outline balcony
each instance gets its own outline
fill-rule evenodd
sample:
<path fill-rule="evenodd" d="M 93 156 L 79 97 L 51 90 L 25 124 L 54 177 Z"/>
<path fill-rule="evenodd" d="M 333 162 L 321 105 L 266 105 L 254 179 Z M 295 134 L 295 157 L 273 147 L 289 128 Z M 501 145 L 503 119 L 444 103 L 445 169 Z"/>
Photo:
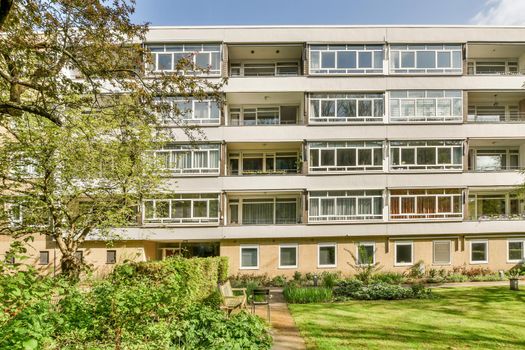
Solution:
<path fill-rule="evenodd" d="M 522 92 L 503 92 L 499 93 L 493 92 L 468 92 L 468 116 L 467 121 L 471 123 L 521 123 L 525 122 L 525 94 Z"/>
<path fill-rule="evenodd" d="M 302 67 L 302 55 L 303 49 L 302 45 L 292 44 L 288 45 L 228 45 L 229 61 L 229 77 L 284 77 L 297 76 L 301 75 Z"/>
<path fill-rule="evenodd" d="M 292 225 L 302 223 L 301 192 L 292 192 L 268 194 L 267 192 L 261 193 L 253 192 L 255 193 L 228 193 L 227 216 L 227 225 Z"/>
<path fill-rule="evenodd" d="M 506 190 L 495 190 L 491 188 L 491 189 L 470 191 L 468 205 L 468 220 L 473 221 L 498 221 L 521 220 L 525 220 L 525 201 L 514 191 L 510 189 Z"/>
<path fill-rule="evenodd" d="M 521 75 L 525 74 L 525 45 L 521 44 L 467 44 L 467 75 Z"/>
<path fill-rule="evenodd" d="M 521 169 L 520 149 L 522 145 L 525 145 L 524 140 L 500 140 L 470 139 L 469 144 L 468 170 L 474 172 L 494 172 L 517 171 Z"/>

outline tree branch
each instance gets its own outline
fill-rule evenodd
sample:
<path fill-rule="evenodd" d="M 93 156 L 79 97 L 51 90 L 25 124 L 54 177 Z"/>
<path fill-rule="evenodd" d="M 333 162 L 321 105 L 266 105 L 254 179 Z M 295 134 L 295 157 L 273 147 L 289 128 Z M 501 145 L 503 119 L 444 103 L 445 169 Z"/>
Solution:
<path fill-rule="evenodd" d="M 4 101 L 0 103 L 0 112 L 7 114 L 11 114 L 8 109 L 13 109 L 38 115 L 45 118 L 49 120 L 58 126 L 62 126 L 62 121 L 58 118 L 50 113 L 46 111 L 41 108 L 34 106 L 30 106 L 18 104 L 14 102 L 8 101 Z"/>

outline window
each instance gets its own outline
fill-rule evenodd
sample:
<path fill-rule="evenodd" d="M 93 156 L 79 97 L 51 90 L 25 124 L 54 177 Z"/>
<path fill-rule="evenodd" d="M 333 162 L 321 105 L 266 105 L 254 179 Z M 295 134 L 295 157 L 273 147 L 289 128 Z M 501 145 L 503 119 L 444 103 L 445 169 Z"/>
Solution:
<path fill-rule="evenodd" d="M 357 244 L 357 252 L 356 254 L 357 258 L 357 262 L 355 262 L 359 265 L 368 265 L 375 264 L 375 243 L 373 242 L 361 242 Z"/>
<path fill-rule="evenodd" d="M 160 168 L 175 174 L 219 174 L 220 144 L 167 144 L 163 149 L 153 151 L 153 156 L 156 160 Z"/>
<path fill-rule="evenodd" d="M 240 264 L 240 269 L 259 269 L 259 245 L 241 245 L 240 248 L 241 261 Z"/>
<path fill-rule="evenodd" d="M 314 191 L 309 193 L 309 207 L 308 216 L 309 222 L 323 222 L 330 221 L 334 222 L 341 221 L 366 220 L 378 220 L 382 219 L 383 203 L 383 195 L 381 190 L 368 190 L 364 191 Z"/>
<path fill-rule="evenodd" d="M 419 219 L 461 219 L 463 216 L 463 205 L 462 201 L 463 195 L 461 189 L 412 189 L 408 190 L 390 190 L 390 219 L 394 220 Z"/>
<path fill-rule="evenodd" d="M 395 242 L 395 265 L 397 266 L 412 265 L 413 261 L 413 243 L 411 242 Z"/>
<path fill-rule="evenodd" d="M 310 142 L 308 146 L 310 155 L 309 164 L 309 171 L 313 173 L 320 172 L 341 172 L 383 170 L 383 141 L 349 141 L 343 142 Z"/>
<path fill-rule="evenodd" d="M 234 220 L 240 220 L 243 225 L 294 224 L 300 222 L 298 214 L 298 198 L 292 197 L 271 197 L 267 198 L 253 198 L 229 199 L 230 213 L 230 223 L 238 223 Z"/>
<path fill-rule="evenodd" d="M 183 123 L 193 125 L 220 125 L 220 107 L 216 100 L 206 99 L 201 100 L 193 98 L 173 97 L 166 97 L 164 98 L 158 98 L 154 101 L 156 106 L 157 112 L 162 123 L 179 126 L 180 123 Z"/>
<path fill-rule="evenodd" d="M 230 166 L 228 174 L 233 175 L 250 175 L 273 174 L 278 174 L 299 173 L 298 165 L 297 167 L 299 157 L 298 152 L 265 152 L 259 153 L 239 152 L 229 153 L 229 162 Z"/>
<path fill-rule="evenodd" d="M 469 161 L 470 161 L 470 170 L 481 171 L 491 171 L 514 170 L 519 169 L 519 149 L 471 149 Z"/>
<path fill-rule="evenodd" d="M 40 251 L 39 254 L 39 264 L 42 265 L 48 265 L 49 263 L 49 252 L 47 251 Z"/>
<path fill-rule="evenodd" d="M 500 220 L 523 219 L 524 215 L 524 200 L 514 193 L 492 193 L 488 192 L 484 193 L 473 193 L 471 192 L 469 196 L 469 216 L 471 220 Z"/>
<path fill-rule="evenodd" d="M 522 262 L 525 258 L 525 251 L 524 247 L 525 243 L 525 239 L 521 239 L 517 240 L 511 240 L 507 241 L 508 253 L 507 257 L 507 261 L 513 263 L 517 263 Z"/>
<path fill-rule="evenodd" d="M 318 267 L 321 268 L 332 267 L 336 267 L 337 263 L 337 250 L 336 252 L 337 245 L 334 243 L 319 243 L 318 246 Z"/>
<path fill-rule="evenodd" d="M 234 126 L 274 125 L 294 125 L 298 123 L 297 117 L 298 115 L 299 106 L 263 106 L 259 107 L 235 106 L 229 107 L 229 125 Z"/>
<path fill-rule="evenodd" d="M 311 74 L 383 74 L 383 45 L 338 45 L 310 45 L 309 49 L 310 55 L 310 68 L 309 70 Z"/>
<path fill-rule="evenodd" d="M 109 264 L 115 264 L 117 259 L 116 258 L 117 254 L 116 250 L 107 250 L 106 253 L 106 263 Z"/>
<path fill-rule="evenodd" d="M 230 76 L 234 77 L 241 76 L 249 77 L 270 76 L 296 76 L 300 75 L 300 65 L 298 61 L 281 61 L 279 62 L 259 62 L 261 63 L 253 62 L 232 62 L 230 65 Z"/>
<path fill-rule="evenodd" d="M 405 74 L 439 74 L 462 73 L 462 46 L 459 44 L 419 44 L 399 45 L 390 45 L 390 52 L 391 72 Z"/>
<path fill-rule="evenodd" d="M 356 94 L 339 94 L 312 94 L 309 99 L 310 101 L 310 123 L 315 124 L 345 123 L 383 122 L 384 110 L 384 94 L 381 93 L 377 94 L 372 93 Z"/>
<path fill-rule="evenodd" d="M 390 92 L 390 121 L 395 122 L 463 122 L 463 106 L 462 91 L 458 90 L 396 90 Z"/>
<path fill-rule="evenodd" d="M 298 264 L 298 244 L 283 244 L 279 246 L 279 268 L 297 268 Z"/>
<path fill-rule="evenodd" d="M 158 223 L 176 223 L 180 224 L 199 223 L 219 223 L 219 194 L 180 194 L 170 198 L 160 199 L 148 199 L 143 201 L 143 221 L 145 224 Z"/>
<path fill-rule="evenodd" d="M 470 263 L 474 264 L 477 263 L 488 263 L 488 241 L 471 241 L 470 243 L 471 255 Z"/>
<path fill-rule="evenodd" d="M 221 44 L 154 44 L 146 46 L 151 50 L 153 68 L 150 68 L 154 71 L 162 71 L 173 72 L 178 71 L 177 65 L 182 58 L 186 58 L 193 63 L 194 67 L 209 71 L 191 71 L 187 73 L 210 76 L 219 76 L 221 73 Z M 180 71 L 181 75 L 186 72 Z"/>
<path fill-rule="evenodd" d="M 390 166 L 391 170 L 462 170 L 463 166 L 463 141 L 459 140 L 449 140 L 445 141 L 390 141 Z"/>
<path fill-rule="evenodd" d="M 83 262 L 84 257 L 83 256 L 83 251 L 79 250 L 77 250 L 74 255 L 76 259 L 80 261 L 81 262 Z"/>
<path fill-rule="evenodd" d="M 433 263 L 437 265 L 445 265 L 451 263 L 451 240 L 443 240 L 441 241 L 433 241 Z"/>

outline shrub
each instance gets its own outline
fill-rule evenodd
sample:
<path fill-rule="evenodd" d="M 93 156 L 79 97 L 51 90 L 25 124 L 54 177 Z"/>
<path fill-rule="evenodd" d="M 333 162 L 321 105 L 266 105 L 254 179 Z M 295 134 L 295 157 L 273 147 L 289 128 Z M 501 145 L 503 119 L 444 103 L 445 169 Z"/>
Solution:
<path fill-rule="evenodd" d="M 406 278 L 403 274 L 394 272 L 381 272 L 374 275 L 373 274 L 371 281 L 374 282 L 382 282 L 390 284 L 400 284 L 405 282 Z"/>
<path fill-rule="evenodd" d="M 218 276 L 219 282 L 221 283 L 225 282 L 228 278 L 229 268 L 229 262 L 228 257 L 222 256 L 219 261 Z"/>
<path fill-rule="evenodd" d="M 498 281 L 505 280 L 497 273 L 494 273 L 486 275 L 481 275 L 475 276 L 470 279 L 472 281 L 477 281 L 475 282 L 482 281 Z"/>
<path fill-rule="evenodd" d="M 321 285 L 327 288 L 331 289 L 336 285 L 340 278 L 341 274 L 340 272 L 333 272 L 323 271 L 320 276 L 321 281 Z"/>
<path fill-rule="evenodd" d="M 423 286 L 422 284 L 416 284 L 409 288 L 394 284 L 389 284 L 382 282 L 375 282 L 366 286 L 362 281 L 355 279 L 351 279 L 340 282 L 334 289 L 334 295 L 337 300 L 357 299 L 360 300 L 391 300 L 413 298 L 427 298 L 431 296 L 431 291 Z"/>
<path fill-rule="evenodd" d="M 408 277 L 414 279 L 420 279 L 424 277 L 425 273 L 425 264 L 423 260 L 418 260 L 413 266 L 412 265 L 408 271 Z"/>
<path fill-rule="evenodd" d="M 464 282 L 468 281 L 468 277 L 462 274 L 456 273 L 452 273 L 446 277 L 446 281 L 449 282 Z"/>
<path fill-rule="evenodd" d="M 287 286 L 283 291 L 284 297 L 288 303 L 298 303 L 296 304 L 315 303 L 328 302 L 332 300 L 332 290 L 327 288 L 311 287 L 303 287 Z"/>
<path fill-rule="evenodd" d="M 272 286 L 279 287 L 283 287 L 286 285 L 287 281 L 286 276 L 282 275 L 278 275 L 273 278 L 272 279 L 270 283 Z"/>
<path fill-rule="evenodd" d="M 337 297 L 346 297 L 351 296 L 359 290 L 363 288 L 364 284 L 361 280 L 353 278 L 339 282 L 334 288 L 333 291 L 334 296 Z"/>

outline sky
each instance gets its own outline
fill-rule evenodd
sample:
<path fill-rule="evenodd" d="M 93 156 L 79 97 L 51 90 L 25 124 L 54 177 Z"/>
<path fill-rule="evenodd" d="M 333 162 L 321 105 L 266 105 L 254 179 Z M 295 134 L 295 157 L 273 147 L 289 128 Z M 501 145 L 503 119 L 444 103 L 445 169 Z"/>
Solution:
<path fill-rule="evenodd" d="M 136 12 L 133 19 L 137 23 L 147 22 L 151 25 L 169 25 L 173 26 L 196 25 L 352 25 L 379 24 L 452 24 L 511 25 L 525 25 L 525 0 L 136 0 Z"/>

